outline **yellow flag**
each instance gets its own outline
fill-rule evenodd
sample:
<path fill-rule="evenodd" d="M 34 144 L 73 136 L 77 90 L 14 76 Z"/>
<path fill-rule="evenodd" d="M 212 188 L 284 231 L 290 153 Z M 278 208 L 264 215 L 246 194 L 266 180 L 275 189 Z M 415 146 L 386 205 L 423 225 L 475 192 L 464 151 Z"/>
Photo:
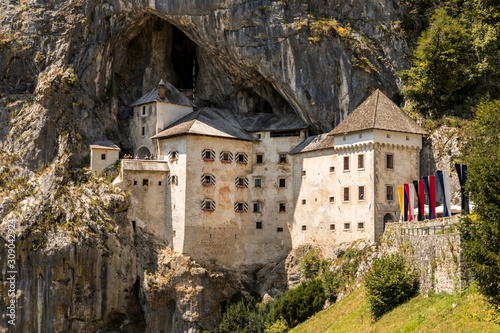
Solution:
<path fill-rule="evenodd" d="M 398 195 L 400 207 L 400 210 L 403 214 L 404 210 L 404 186 L 398 186 Z"/>

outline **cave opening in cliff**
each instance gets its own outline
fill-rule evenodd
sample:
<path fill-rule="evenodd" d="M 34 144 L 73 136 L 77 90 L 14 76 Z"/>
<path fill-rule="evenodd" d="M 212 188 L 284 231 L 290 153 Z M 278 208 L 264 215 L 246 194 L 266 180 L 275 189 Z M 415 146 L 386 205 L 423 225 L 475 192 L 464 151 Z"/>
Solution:
<path fill-rule="evenodd" d="M 176 72 L 178 79 L 177 88 L 182 89 L 193 89 L 199 69 L 196 59 L 196 44 L 187 37 L 185 33 L 176 27 L 172 26 L 173 43 L 171 59 L 175 73 Z"/>

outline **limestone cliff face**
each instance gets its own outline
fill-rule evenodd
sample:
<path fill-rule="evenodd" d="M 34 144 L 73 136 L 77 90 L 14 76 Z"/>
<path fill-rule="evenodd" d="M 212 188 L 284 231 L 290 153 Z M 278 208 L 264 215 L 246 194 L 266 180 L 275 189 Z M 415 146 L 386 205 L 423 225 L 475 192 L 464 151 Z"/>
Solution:
<path fill-rule="evenodd" d="M 2 108 L 26 117 L 36 113 L 37 119 L 31 128 L 15 129 L 16 123 L 3 118 L 2 148 L 12 151 L 28 146 L 24 154 L 32 167 L 42 160 L 49 161 L 58 154 L 52 151 L 41 152 L 40 142 L 46 145 L 56 145 L 62 127 L 67 126 L 70 134 L 80 134 L 84 143 L 106 138 L 121 144 L 122 148 L 131 148 L 126 130 L 130 111 L 129 104 L 156 84 L 162 78 L 170 81 L 179 88 L 191 91 L 195 88 L 194 97 L 198 105 L 213 105 L 232 109 L 236 112 L 261 111 L 280 113 L 296 112 L 318 131 L 327 131 L 339 122 L 376 88 L 381 88 L 392 96 L 397 96 L 399 82 L 394 73 L 408 65 L 403 57 L 406 48 L 398 23 L 404 12 L 397 0 L 341 1 L 204 1 L 186 0 L 164 1 L 64 1 L 32 0 L 19 3 L 10 2 L 5 5 L 0 20 L 0 52 L 1 90 L 5 93 L 17 90 L 35 90 L 35 101 L 12 107 L 10 99 L 4 99 Z M 77 160 L 86 154 L 86 147 L 75 143 L 74 156 Z M 32 146 L 22 135 L 29 130 L 32 134 Z M 68 83 L 64 76 L 72 76 Z"/>

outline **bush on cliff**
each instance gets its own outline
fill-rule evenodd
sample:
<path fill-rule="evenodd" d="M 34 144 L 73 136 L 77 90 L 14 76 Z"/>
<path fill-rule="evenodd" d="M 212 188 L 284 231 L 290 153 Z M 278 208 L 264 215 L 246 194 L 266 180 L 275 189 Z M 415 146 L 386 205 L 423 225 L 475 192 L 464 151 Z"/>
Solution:
<path fill-rule="evenodd" d="M 418 272 L 405 264 L 404 258 L 399 255 L 385 255 L 375 260 L 371 269 L 365 276 L 365 282 L 367 290 L 367 296 L 370 310 L 376 320 L 384 314 L 413 297 L 417 295 L 419 288 Z"/>

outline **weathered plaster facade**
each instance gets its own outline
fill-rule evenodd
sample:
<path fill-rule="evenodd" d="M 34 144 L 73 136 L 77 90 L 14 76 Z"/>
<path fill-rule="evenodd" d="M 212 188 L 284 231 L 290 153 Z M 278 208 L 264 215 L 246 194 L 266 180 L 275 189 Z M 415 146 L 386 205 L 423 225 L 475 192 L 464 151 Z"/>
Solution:
<path fill-rule="evenodd" d="M 91 150 L 90 157 L 91 158 L 90 165 L 90 169 L 95 173 L 101 172 L 102 170 L 116 162 L 119 158 L 119 154 L 120 148 L 112 143 L 110 142 L 100 142 L 90 146 Z"/>

